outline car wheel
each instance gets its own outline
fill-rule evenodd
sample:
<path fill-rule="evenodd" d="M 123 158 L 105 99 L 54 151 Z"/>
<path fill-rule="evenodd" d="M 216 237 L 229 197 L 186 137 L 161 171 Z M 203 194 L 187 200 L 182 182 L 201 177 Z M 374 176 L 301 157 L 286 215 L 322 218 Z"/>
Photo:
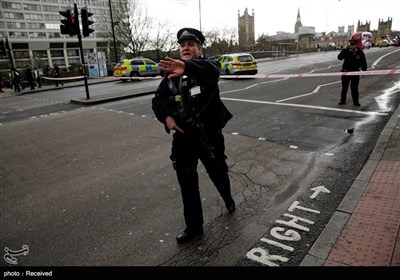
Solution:
<path fill-rule="evenodd" d="M 131 78 L 134 77 L 140 77 L 140 74 L 137 72 L 131 72 L 130 76 Z"/>

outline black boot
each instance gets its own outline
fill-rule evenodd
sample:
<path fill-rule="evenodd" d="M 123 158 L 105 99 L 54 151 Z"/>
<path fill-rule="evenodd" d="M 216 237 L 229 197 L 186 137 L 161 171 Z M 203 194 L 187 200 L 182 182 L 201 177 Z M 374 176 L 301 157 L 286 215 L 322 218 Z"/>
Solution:
<path fill-rule="evenodd" d="M 229 199 L 225 200 L 225 205 L 229 213 L 233 213 L 235 210 L 235 202 L 231 196 Z"/>
<path fill-rule="evenodd" d="M 186 229 L 178 234 L 176 238 L 177 242 L 182 244 L 185 243 L 186 243 L 192 240 L 196 240 L 201 239 L 201 238 L 203 235 L 203 228 L 194 229 L 190 229 L 186 228 Z"/>

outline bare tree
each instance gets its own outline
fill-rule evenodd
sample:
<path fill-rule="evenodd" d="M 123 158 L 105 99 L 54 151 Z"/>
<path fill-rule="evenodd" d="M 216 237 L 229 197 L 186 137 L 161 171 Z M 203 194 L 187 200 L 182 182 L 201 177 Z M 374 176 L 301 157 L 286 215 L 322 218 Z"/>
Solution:
<path fill-rule="evenodd" d="M 216 30 L 216 29 L 206 32 L 205 31 L 206 43 L 206 50 L 208 55 L 213 56 L 219 55 L 230 52 L 234 52 L 236 50 L 237 42 L 237 32 L 236 28 L 226 29 L 221 30 Z"/>
<path fill-rule="evenodd" d="M 225 28 L 223 31 L 223 38 L 227 41 L 228 47 L 228 52 L 234 52 L 236 47 L 238 46 L 238 33 L 237 28 Z"/>
<path fill-rule="evenodd" d="M 269 36 L 264 34 L 262 34 L 257 40 L 255 46 L 256 51 L 264 51 L 271 50 L 271 40 Z"/>
<path fill-rule="evenodd" d="M 173 34 L 170 30 L 169 26 L 165 23 L 158 23 L 158 27 L 157 28 L 156 33 L 150 40 L 150 45 L 153 50 L 156 51 L 157 58 L 158 62 L 162 57 L 162 56 L 161 52 L 165 52 L 168 55 L 176 44 L 176 42 L 172 40 L 173 36 Z"/>
<path fill-rule="evenodd" d="M 170 56 L 172 51 L 174 50 L 174 49 L 179 51 L 179 48 L 177 48 L 177 39 L 175 39 L 175 34 L 171 33 L 169 33 L 168 38 L 164 47 L 164 51 L 165 51 L 167 56 Z"/>
<path fill-rule="evenodd" d="M 139 1 L 133 0 L 128 0 L 126 1 L 119 1 L 114 3 L 113 14 L 114 17 L 118 23 L 115 27 L 116 40 L 121 49 L 123 49 L 134 56 L 140 56 L 143 51 L 149 46 L 149 39 L 152 21 L 147 12 L 147 8 L 143 8 L 139 3 Z"/>

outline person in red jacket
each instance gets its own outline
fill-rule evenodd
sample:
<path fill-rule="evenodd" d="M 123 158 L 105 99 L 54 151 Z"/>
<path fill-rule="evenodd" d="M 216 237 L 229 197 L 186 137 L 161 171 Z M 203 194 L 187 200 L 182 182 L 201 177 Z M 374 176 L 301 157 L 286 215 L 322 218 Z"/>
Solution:
<path fill-rule="evenodd" d="M 229 213 L 233 213 L 235 209 L 235 202 L 232 197 L 225 152 L 224 138 L 222 129 L 233 116 L 225 106 L 220 97 L 218 84 L 220 73 L 220 65 L 217 60 L 203 58 L 202 53 L 202 46 L 205 40 L 203 34 L 198 30 L 191 28 L 184 28 L 178 31 L 177 35 L 180 46 L 180 59 L 175 59 L 168 57 L 160 61 L 161 69 L 165 74 L 158 88 L 152 101 L 152 108 L 158 120 L 164 125 L 167 132 L 174 131 L 172 146 L 171 158 L 181 190 L 186 228 L 176 236 L 177 243 L 184 243 L 202 237 L 203 233 L 203 219 L 202 206 L 199 188 L 199 181 L 197 167 L 199 158 L 222 198 Z"/>
<path fill-rule="evenodd" d="M 349 40 L 349 46 L 341 51 L 338 56 L 338 60 L 344 60 L 341 72 L 367 71 L 367 64 L 364 52 L 357 47 L 357 40 Z M 359 93 L 358 88 L 360 79 L 360 75 L 342 75 L 341 79 L 342 83 L 342 88 L 340 102 L 337 104 L 341 105 L 346 104 L 346 98 L 349 84 L 351 88 L 351 93 L 353 101 L 353 105 L 360 106 L 359 99 Z"/>

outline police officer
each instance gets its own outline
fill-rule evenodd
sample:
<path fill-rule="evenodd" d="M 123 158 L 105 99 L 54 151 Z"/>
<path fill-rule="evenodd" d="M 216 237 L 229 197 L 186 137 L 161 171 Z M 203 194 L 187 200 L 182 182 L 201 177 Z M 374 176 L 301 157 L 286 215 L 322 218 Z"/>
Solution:
<path fill-rule="evenodd" d="M 365 71 L 367 70 L 367 64 L 364 52 L 357 47 L 357 40 L 349 40 L 350 45 L 339 53 L 338 58 L 340 60 L 344 60 L 341 72 Z M 353 105 L 360 106 L 359 99 L 359 93 L 358 89 L 360 78 L 360 76 L 356 75 L 350 75 L 348 76 L 344 75 L 341 77 L 342 85 L 341 98 L 338 104 L 341 105 L 346 104 L 346 98 L 349 85 L 351 82 L 351 93 L 353 101 Z"/>
<path fill-rule="evenodd" d="M 171 159 L 180 185 L 184 209 L 185 229 L 176 236 L 177 243 L 183 243 L 200 238 L 203 234 L 203 217 L 197 169 L 198 161 L 200 159 L 212 181 L 223 199 L 228 212 L 233 213 L 235 209 L 235 203 L 231 195 L 230 183 L 226 161 L 224 138 L 221 130 L 232 117 L 232 116 L 220 99 L 218 83 L 220 74 L 220 65 L 216 60 L 206 59 L 202 56 L 202 46 L 205 40 L 203 34 L 198 30 L 191 28 L 184 28 L 178 31 L 177 36 L 180 47 L 180 59 L 174 59 L 167 57 L 159 63 L 165 75 L 158 88 L 152 101 L 152 108 L 158 120 L 164 124 L 167 132 L 174 131 L 172 144 Z"/>
<path fill-rule="evenodd" d="M 54 69 L 53 67 L 52 75 L 54 78 L 61 78 L 60 71 L 60 70 L 57 64 L 54 64 Z M 54 86 L 58 87 L 59 81 L 58 79 L 55 80 L 56 85 Z M 60 82 L 63 87 L 63 83 L 61 79 Z"/>

